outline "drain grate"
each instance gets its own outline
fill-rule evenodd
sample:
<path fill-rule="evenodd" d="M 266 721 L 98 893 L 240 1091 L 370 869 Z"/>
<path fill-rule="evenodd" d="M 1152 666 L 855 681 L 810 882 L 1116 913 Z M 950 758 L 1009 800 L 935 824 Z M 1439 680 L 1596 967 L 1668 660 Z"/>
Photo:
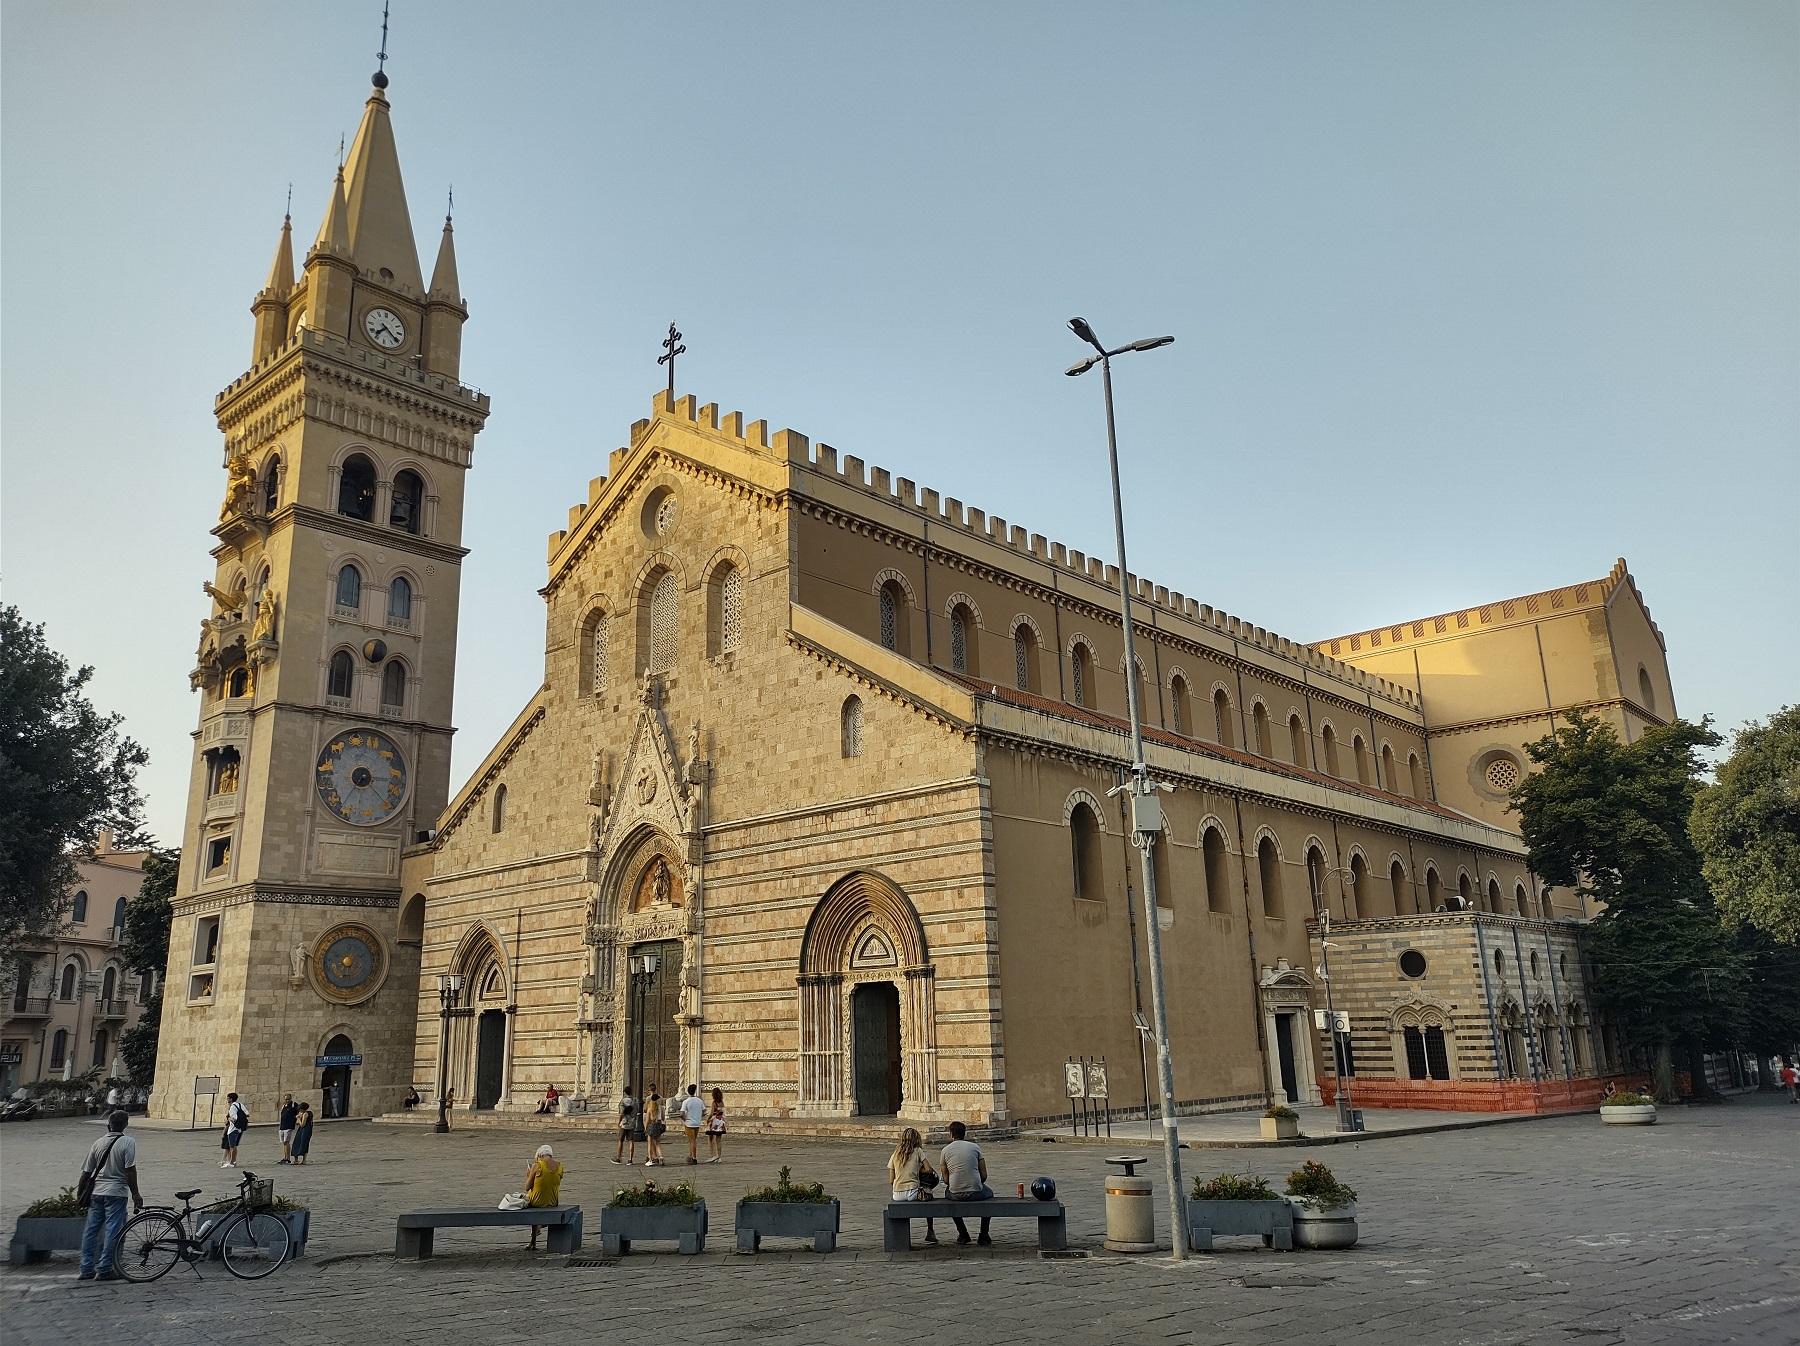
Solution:
<path fill-rule="evenodd" d="M 1084 1259 L 1089 1257 L 1089 1251 L 1085 1249 L 1038 1249 L 1039 1259 L 1052 1260 Z"/>
<path fill-rule="evenodd" d="M 1318 1276 L 1294 1272 L 1271 1272 L 1243 1276 L 1236 1282 L 1245 1288 L 1300 1288 L 1328 1285 L 1333 1278 L 1329 1276 Z"/>
<path fill-rule="evenodd" d="M 586 1256 L 570 1256 L 565 1263 L 566 1268 L 574 1268 L 583 1269 L 616 1267 L 619 1263 L 620 1258 L 603 1256 L 596 1257 Z"/>

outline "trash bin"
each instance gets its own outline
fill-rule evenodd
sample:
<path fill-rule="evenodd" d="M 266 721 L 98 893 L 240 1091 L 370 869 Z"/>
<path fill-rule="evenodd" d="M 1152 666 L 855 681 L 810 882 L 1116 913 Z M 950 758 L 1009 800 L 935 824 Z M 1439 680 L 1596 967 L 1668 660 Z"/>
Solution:
<path fill-rule="evenodd" d="M 1107 1175 L 1105 1189 L 1106 1235 L 1103 1246 L 1108 1250 L 1119 1252 L 1155 1252 L 1153 1185 L 1150 1178 L 1136 1176 L 1134 1167 L 1148 1161 L 1140 1157 L 1120 1156 L 1106 1159 L 1106 1164 L 1123 1166 L 1124 1173 Z"/>

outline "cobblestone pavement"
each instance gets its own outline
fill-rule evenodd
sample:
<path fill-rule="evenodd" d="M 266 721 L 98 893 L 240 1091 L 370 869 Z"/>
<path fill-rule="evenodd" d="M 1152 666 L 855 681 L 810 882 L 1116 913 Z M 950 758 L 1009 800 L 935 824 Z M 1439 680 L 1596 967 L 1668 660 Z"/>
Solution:
<path fill-rule="evenodd" d="M 314 1208 L 307 1258 L 260 1283 L 237 1282 L 214 1264 L 199 1282 L 184 1268 L 152 1286 L 77 1284 L 71 1256 L 0 1275 L 0 1330 L 10 1344 L 120 1338 L 151 1346 L 271 1340 L 327 1344 L 409 1340 L 503 1342 L 678 1335 L 684 1342 L 873 1343 L 1137 1342 L 1594 1343 L 1800 1343 L 1800 1109 L 1777 1097 L 1744 1097 L 1716 1107 L 1668 1110 L 1655 1128 L 1607 1128 L 1592 1114 L 1298 1151 L 1195 1151 L 1184 1155 L 1187 1174 L 1258 1170 L 1278 1182 L 1303 1157 L 1321 1157 L 1360 1192 L 1361 1245 L 1341 1253 L 1278 1253 L 1242 1239 L 1181 1264 L 1165 1256 L 1123 1257 L 1102 1253 L 1104 1148 L 1012 1140 L 987 1147 L 995 1190 L 1051 1173 L 1070 1209 L 1070 1242 L 1093 1253 L 1083 1260 L 1038 1260 L 1028 1224 L 996 1222 L 994 1249 L 945 1247 L 893 1259 L 879 1251 L 885 1148 L 858 1142 L 732 1137 L 725 1164 L 661 1169 L 658 1179 L 692 1178 L 714 1207 L 711 1245 L 699 1258 L 657 1251 L 590 1268 L 523 1253 L 524 1231 L 443 1231 L 431 1263 L 393 1262 L 393 1215 L 426 1205 L 488 1205 L 519 1185 L 537 1135 L 488 1131 L 448 1134 L 351 1122 L 321 1125 L 308 1168 L 273 1166 L 274 1132 L 256 1127 L 244 1145 L 244 1161 Z M 785 1163 L 844 1197 L 842 1252 L 731 1253 L 730 1203 Z M 25 1203 L 72 1182 L 97 1124 L 65 1119 L 0 1129 L 0 1223 L 7 1231 Z M 179 1186 L 226 1191 L 214 1135 L 135 1127 L 147 1197 L 163 1201 Z M 600 1137 L 566 1134 L 553 1138 L 569 1172 L 564 1196 L 590 1211 L 588 1251 L 598 1254 L 598 1210 L 616 1184 L 644 1173 L 612 1166 Z"/>

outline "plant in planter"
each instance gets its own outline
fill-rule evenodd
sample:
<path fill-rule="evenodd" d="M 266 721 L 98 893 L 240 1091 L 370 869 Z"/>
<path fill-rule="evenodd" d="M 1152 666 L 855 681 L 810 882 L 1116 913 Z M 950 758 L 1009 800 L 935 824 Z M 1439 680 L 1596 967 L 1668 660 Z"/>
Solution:
<path fill-rule="evenodd" d="M 27 1206 L 18 1219 L 9 1248 L 9 1261 L 15 1265 L 45 1260 L 51 1251 L 74 1251 L 80 1248 L 86 1220 L 86 1209 L 77 1202 L 74 1188 L 69 1187 L 52 1197 L 43 1198 Z"/>
<path fill-rule="evenodd" d="M 675 1240 L 685 1255 L 703 1252 L 708 1225 L 707 1204 L 688 1181 L 660 1189 L 652 1179 L 640 1186 L 617 1189 L 612 1201 L 601 1210 L 603 1250 L 609 1255 L 625 1255 L 634 1240 Z"/>
<path fill-rule="evenodd" d="M 1657 1119 L 1657 1109 L 1653 1099 L 1643 1094 L 1629 1091 L 1618 1091 L 1603 1099 L 1599 1110 L 1602 1121 L 1610 1125 L 1653 1125 Z"/>
<path fill-rule="evenodd" d="M 1289 1204 L 1270 1187 L 1266 1179 L 1258 1175 L 1221 1174 L 1205 1183 L 1196 1177 L 1187 1210 L 1191 1245 L 1195 1251 L 1210 1251 L 1216 1235 L 1261 1235 L 1264 1245 L 1286 1250 L 1293 1248 L 1293 1213 Z"/>
<path fill-rule="evenodd" d="M 1287 1198 L 1293 1209 L 1295 1245 L 1308 1248 L 1345 1248 L 1355 1245 L 1359 1235 L 1356 1219 L 1357 1192 L 1337 1179 L 1328 1167 L 1316 1160 L 1309 1160 L 1289 1175 L 1286 1187 Z"/>
<path fill-rule="evenodd" d="M 1260 1122 L 1261 1137 L 1266 1140 L 1283 1140 L 1299 1138 L 1299 1113 L 1284 1104 L 1276 1104 L 1265 1111 Z"/>
<path fill-rule="evenodd" d="M 755 1253 L 763 1236 L 811 1239 L 816 1252 L 834 1252 L 840 1225 L 840 1202 L 825 1191 L 822 1183 L 792 1183 L 788 1166 L 781 1167 L 777 1183 L 748 1193 L 735 1207 L 735 1229 L 738 1252 Z"/>

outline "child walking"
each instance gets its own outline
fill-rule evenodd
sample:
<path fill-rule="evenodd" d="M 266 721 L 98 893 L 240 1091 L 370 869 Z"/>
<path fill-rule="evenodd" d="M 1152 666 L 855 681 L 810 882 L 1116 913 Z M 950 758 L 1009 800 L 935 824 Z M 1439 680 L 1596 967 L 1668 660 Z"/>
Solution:
<path fill-rule="evenodd" d="M 723 1141 L 726 1133 L 726 1122 L 722 1088 L 714 1087 L 711 1092 L 711 1105 L 707 1115 L 706 1130 L 709 1156 L 706 1163 L 716 1163 L 721 1161 Z"/>

